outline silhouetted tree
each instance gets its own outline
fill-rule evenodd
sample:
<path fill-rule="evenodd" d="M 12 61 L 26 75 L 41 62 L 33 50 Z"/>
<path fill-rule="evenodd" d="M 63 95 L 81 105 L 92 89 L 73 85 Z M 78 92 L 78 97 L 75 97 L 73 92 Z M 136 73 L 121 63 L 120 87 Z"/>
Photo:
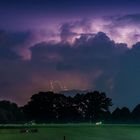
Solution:
<path fill-rule="evenodd" d="M 123 107 L 121 110 L 121 121 L 124 123 L 128 123 L 132 120 L 129 119 L 131 119 L 130 115 L 131 115 L 130 111 L 127 107 Z"/>
<path fill-rule="evenodd" d="M 62 94 L 55 94 L 52 92 L 41 92 L 32 96 L 31 99 L 32 100 L 28 102 L 28 104 L 23 107 L 23 111 L 29 119 L 30 120 L 42 121 L 49 122 L 69 122 L 88 121 L 96 121 L 105 118 L 106 115 L 106 118 L 108 113 L 109 115 L 109 106 L 113 105 L 112 104 L 111 99 L 106 97 L 105 93 L 100 93 L 97 91 L 93 92 L 92 92 L 85 94 L 77 94 L 77 95 L 73 97 L 69 97 L 65 96 Z"/>
<path fill-rule="evenodd" d="M 102 92 L 96 91 L 92 92 L 91 92 L 84 94 L 77 94 L 73 97 L 69 97 L 62 94 L 55 94 L 52 92 L 40 92 L 37 94 L 32 95 L 30 101 L 24 106 L 20 108 L 14 103 L 12 103 L 8 101 L 0 101 L 0 123 L 21 123 L 21 122 L 34 120 L 38 122 L 54 122 L 58 123 L 62 122 L 76 122 L 91 121 L 89 122 L 98 121 L 104 121 L 109 122 L 111 121 L 115 123 L 140 123 L 140 104 L 135 107 L 132 112 L 126 107 L 121 108 L 116 108 L 111 114 L 108 107 L 112 106 L 112 101 L 110 98 L 106 97 L 106 94 Z"/>
<path fill-rule="evenodd" d="M 14 103 L 8 102 L 10 101 L 0 101 L 0 123 L 19 123 L 23 121 L 23 118 L 24 116 L 19 107 Z"/>
<path fill-rule="evenodd" d="M 86 110 L 87 108 L 84 102 L 83 103 L 84 97 L 86 95 L 82 94 L 77 94 L 74 96 L 73 103 L 78 113 L 78 120 L 81 121 L 85 121 Z"/>
<path fill-rule="evenodd" d="M 110 98 L 107 98 L 105 93 L 101 93 L 97 91 L 93 91 L 95 92 L 91 92 L 86 94 L 85 95 L 82 102 L 84 103 L 86 108 L 85 113 L 85 118 L 88 120 L 93 121 L 97 121 L 102 119 L 105 113 L 109 111 L 109 107 L 112 106 L 112 102 Z"/>
<path fill-rule="evenodd" d="M 28 102 L 28 104 L 23 107 L 23 111 L 29 119 L 30 120 L 35 120 L 41 122 L 46 122 L 44 121 L 50 122 L 56 117 L 56 113 L 53 108 L 54 108 L 53 102 L 54 96 L 55 96 L 53 92 L 40 92 L 37 94 L 32 95 L 31 99 L 32 100 Z"/>
<path fill-rule="evenodd" d="M 77 105 L 74 101 L 74 98 L 70 97 L 65 97 L 66 99 L 66 101 L 64 105 L 59 109 L 58 113 L 59 113 L 61 117 L 60 116 L 61 121 L 70 122 L 78 122 L 80 120 L 81 116 L 80 111 L 79 113 L 77 109 Z"/>
<path fill-rule="evenodd" d="M 117 108 L 112 112 L 112 116 L 113 122 L 120 123 L 130 123 L 131 119 L 130 115 L 131 116 L 130 110 L 126 107 L 121 108 L 123 109 Z"/>
<path fill-rule="evenodd" d="M 138 104 L 133 110 L 131 114 L 132 120 L 137 123 L 140 123 L 140 104 Z"/>
<path fill-rule="evenodd" d="M 121 109 L 120 108 L 116 108 L 112 113 L 112 118 L 113 122 L 117 122 L 117 123 L 121 121 Z"/>

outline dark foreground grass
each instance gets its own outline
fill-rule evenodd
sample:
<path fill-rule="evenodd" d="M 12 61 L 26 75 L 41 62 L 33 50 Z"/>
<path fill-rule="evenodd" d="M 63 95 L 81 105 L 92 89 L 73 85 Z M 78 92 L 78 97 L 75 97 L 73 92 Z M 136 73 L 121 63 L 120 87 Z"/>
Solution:
<path fill-rule="evenodd" d="M 92 124 L 66 124 L 64 125 L 51 125 L 35 126 L 33 127 L 37 127 L 39 132 L 37 133 L 20 133 L 21 126 L 13 126 L 15 127 L 10 126 L 3 128 L 5 127 L 1 127 L 0 130 L 0 140 L 63 140 L 63 136 L 67 137 L 66 138 L 66 140 L 140 140 L 140 125 L 104 125 L 96 126 Z"/>

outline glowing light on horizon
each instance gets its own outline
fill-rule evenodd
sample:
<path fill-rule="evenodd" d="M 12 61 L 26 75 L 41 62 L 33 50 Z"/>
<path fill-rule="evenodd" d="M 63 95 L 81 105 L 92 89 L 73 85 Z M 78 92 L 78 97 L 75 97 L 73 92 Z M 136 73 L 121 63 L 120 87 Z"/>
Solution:
<path fill-rule="evenodd" d="M 50 81 L 50 87 L 51 91 L 57 92 L 69 90 L 68 89 L 66 86 L 62 85 L 63 84 L 59 81 Z"/>

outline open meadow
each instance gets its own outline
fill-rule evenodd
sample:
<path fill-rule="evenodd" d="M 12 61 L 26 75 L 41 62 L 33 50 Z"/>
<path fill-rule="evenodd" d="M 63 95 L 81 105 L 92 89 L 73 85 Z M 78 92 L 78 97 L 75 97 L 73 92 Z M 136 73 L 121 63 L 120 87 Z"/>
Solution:
<path fill-rule="evenodd" d="M 43 125 L 29 126 L 26 127 L 28 130 L 36 128 L 39 131 L 37 132 L 29 132 L 25 133 L 20 131 L 24 129 L 23 126 L 1 126 L 0 131 L 0 140 L 64 140 L 64 136 L 65 136 L 65 140 L 139 140 L 140 138 L 140 126 L 138 125 L 101 125 L 97 126 L 92 124 L 61 124 L 63 125 L 55 124 L 53 124 L 49 125 Z"/>

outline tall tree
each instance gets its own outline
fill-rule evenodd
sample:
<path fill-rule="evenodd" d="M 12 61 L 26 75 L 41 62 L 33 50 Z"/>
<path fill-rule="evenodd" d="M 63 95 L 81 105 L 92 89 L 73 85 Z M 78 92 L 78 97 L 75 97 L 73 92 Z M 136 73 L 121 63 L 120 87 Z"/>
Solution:
<path fill-rule="evenodd" d="M 131 115 L 130 111 L 127 107 L 123 107 L 121 110 L 121 121 L 124 123 L 129 123 L 131 120 L 130 114 Z"/>
<path fill-rule="evenodd" d="M 112 104 L 111 99 L 106 97 L 105 93 L 101 93 L 97 91 L 93 92 L 92 92 L 85 94 L 77 94 L 77 95 L 73 97 L 69 97 L 65 96 L 62 94 L 55 94 L 52 92 L 40 92 L 37 94 L 33 95 L 27 105 L 24 106 L 23 109 L 24 112 L 30 120 L 44 121 L 51 122 L 71 122 L 86 121 L 90 120 L 92 121 L 99 120 L 105 117 L 109 110 L 109 106 L 113 105 Z"/>
<path fill-rule="evenodd" d="M 24 116 L 20 109 L 15 103 L 11 103 L 10 101 L 0 101 L 0 123 L 21 123 L 19 122 L 23 121 L 23 116 Z"/>
<path fill-rule="evenodd" d="M 53 110 L 53 102 L 54 96 L 55 96 L 53 92 L 40 92 L 37 94 L 32 95 L 31 99 L 32 100 L 28 102 L 28 104 L 23 107 L 23 110 L 27 117 L 31 120 L 43 121 L 43 122 L 45 121 L 50 122 L 55 118 L 56 114 Z"/>
<path fill-rule="evenodd" d="M 110 98 L 107 98 L 105 93 L 101 92 L 101 93 L 97 91 L 93 91 L 95 92 L 90 92 L 86 94 L 85 95 L 82 102 L 84 103 L 86 108 L 85 115 L 86 119 L 93 121 L 97 121 L 102 119 L 104 114 L 109 111 L 109 107 L 112 106 L 112 102 Z"/>
<path fill-rule="evenodd" d="M 131 120 L 131 115 L 130 110 L 126 107 L 122 107 L 124 108 L 119 109 L 121 108 L 116 108 L 112 113 L 112 119 L 114 123 L 129 123 Z"/>
<path fill-rule="evenodd" d="M 133 122 L 134 121 L 135 122 L 139 122 L 140 124 L 140 104 L 138 104 L 133 110 L 131 114 Z"/>

